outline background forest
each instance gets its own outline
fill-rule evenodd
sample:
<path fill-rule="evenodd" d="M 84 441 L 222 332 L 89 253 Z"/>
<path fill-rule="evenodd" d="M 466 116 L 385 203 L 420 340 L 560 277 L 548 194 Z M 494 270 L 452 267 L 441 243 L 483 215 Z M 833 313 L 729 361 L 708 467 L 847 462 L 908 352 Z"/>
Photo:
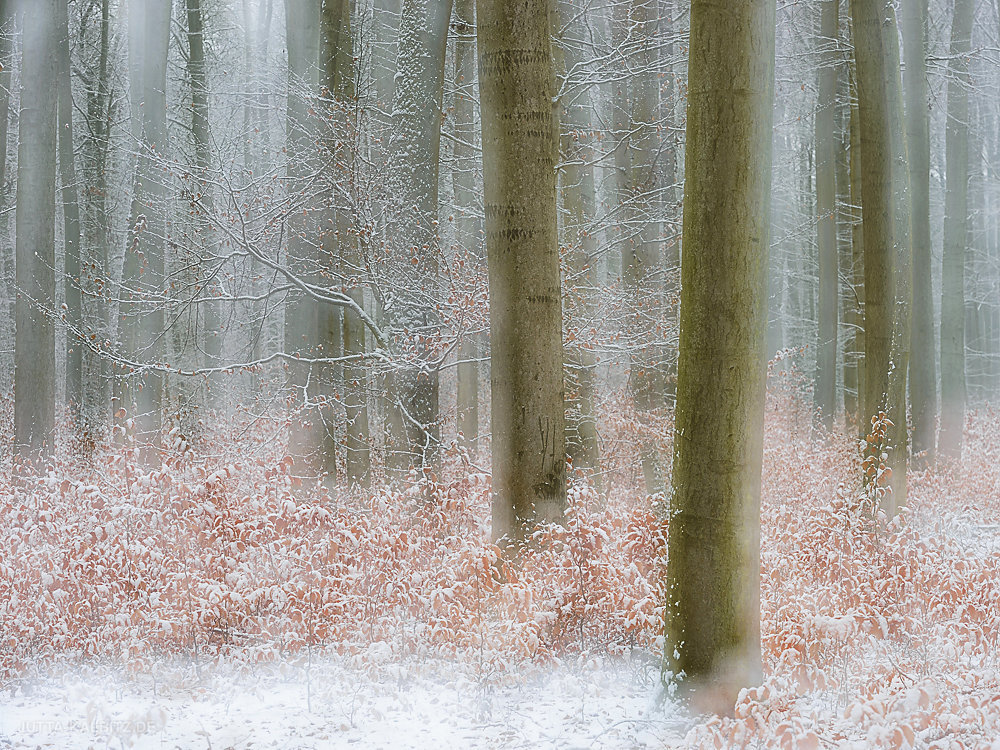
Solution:
<path fill-rule="evenodd" d="M 402 747 L 476 740 L 485 746 L 708 746 L 1000 748 L 1000 544 L 1000 420 L 993 406 L 1000 382 L 1000 8 L 995 0 L 750 0 L 731 12 L 694 0 L 0 0 L 0 673 L 2 745 L 192 742 L 191 691 L 269 685 L 265 712 L 240 699 L 232 719 L 202 716 L 204 737 L 240 746 L 234 727 L 286 747 L 389 738 Z M 419 739 L 379 701 L 434 692 L 461 679 L 451 718 L 409 709 L 437 730 Z M 674 700 L 672 677 L 720 676 L 739 651 L 741 666 L 687 714 Z M 527 710 L 521 700 L 542 706 L 535 724 L 508 735 L 494 727 Z M 718 496 L 711 525 L 690 526 L 699 494 Z M 569 679 L 568 698 L 531 681 Z M 65 699 L 70 683 L 104 698 Z"/>

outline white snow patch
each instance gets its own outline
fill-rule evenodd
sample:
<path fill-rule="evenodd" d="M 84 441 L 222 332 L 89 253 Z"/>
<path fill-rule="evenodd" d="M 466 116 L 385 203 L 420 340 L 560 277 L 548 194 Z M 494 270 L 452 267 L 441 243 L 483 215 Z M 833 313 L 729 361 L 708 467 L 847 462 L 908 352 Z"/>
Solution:
<path fill-rule="evenodd" d="M 213 748 L 326 748 L 335 747 L 445 750 L 449 748 L 657 748 L 680 743 L 692 721 L 673 703 L 659 704 L 659 682 L 631 664 L 567 665 L 544 671 L 537 668 L 501 682 L 475 678 L 454 664 L 395 664 L 379 669 L 377 675 L 348 667 L 342 659 L 314 657 L 309 668 L 284 666 L 264 674 L 235 676 L 218 669 L 195 680 L 187 669 L 175 676 L 160 675 L 155 683 L 85 675 L 49 676 L 15 690 L 0 691 L 0 750 L 41 747 L 68 750 L 95 748 Z"/>

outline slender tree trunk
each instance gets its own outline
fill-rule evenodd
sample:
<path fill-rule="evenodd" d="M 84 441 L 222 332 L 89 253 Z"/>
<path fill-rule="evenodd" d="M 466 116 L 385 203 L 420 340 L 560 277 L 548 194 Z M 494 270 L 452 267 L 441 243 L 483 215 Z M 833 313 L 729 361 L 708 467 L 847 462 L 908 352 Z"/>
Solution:
<path fill-rule="evenodd" d="M 64 218 L 64 290 L 66 307 L 61 318 L 68 328 L 66 338 L 66 401 L 78 423 L 77 428 L 82 426 L 78 419 L 82 402 L 82 366 L 83 344 L 81 336 L 82 322 L 81 277 L 81 226 L 74 149 L 73 108 L 70 61 L 68 15 L 67 3 L 58 3 L 58 14 L 55 20 L 57 40 L 58 78 L 56 95 L 58 100 L 58 147 L 59 175 Z"/>
<path fill-rule="evenodd" d="M 314 241 L 315 228 L 306 220 L 315 204 L 308 198 L 310 170 L 315 166 L 315 133 L 310 113 L 313 103 L 309 100 L 318 94 L 319 82 L 321 0 L 285 0 L 286 20 L 286 43 L 288 55 L 288 96 L 286 116 L 286 137 L 288 192 L 293 199 L 306 201 L 289 215 L 288 222 L 287 264 L 303 279 L 313 283 L 319 283 L 318 255 Z M 304 362 L 293 362 L 288 365 L 286 386 L 290 389 L 293 409 L 297 412 L 290 429 L 289 452 L 296 464 L 296 473 L 301 477 L 314 478 L 323 471 L 321 417 L 316 405 L 320 392 L 320 368 Z M 284 346 L 286 355 L 310 359 L 318 356 L 320 306 L 315 300 L 303 296 L 293 296 L 285 303 Z"/>
<path fill-rule="evenodd" d="M 946 182 L 941 311 L 941 420 L 937 451 L 942 457 L 953 458 L 961 455 L 966 403 L 965 356 L 965 289 L 964 270 L 968 240 L 969 118 L 969 58 L 975 0 L 955 0 L 948 69 L 946 137 Z"/>
<path fill-rule="evenodd" d="M 440 470 L 439 377 L 434 362 L 438 355 L 433 344 L 441 326 L 437 312 L 440 246 L 437 228 L 441 117 L 448 29 L 453 0 L 404 0 L 400 26 L 395 93 L 393 99 L 393 138 L 389 148 L 395 159 L 394 187 L 400 191 L 402 211 L 396 229 L 400 266 L 408 271 L 398 309 L 391 311 L 396 325 L 411 339 L 418 338 L 413 362 L 398 368 L 391 374 L 388 413 L 388 468 L 398 475 L 413 467 Z"/>
<path fill-rule="evenodd" d="M 14 252 L 7 241 L 10 218 L 6 210 L 8 206 L 7 177 L 7 152 L 9 136 L 11 72 L 14 66 L 11 39 L 12 34 L 8 24 L 13 25 L 12 0 L 0 0 L 0 76 L 0 210 L 4 211 L 0 220 L 0 340 L 7 341 L 13 339 L 16 298 L 14 287 Z M 3 369 L 0 373 L 0 391 L 6 392 L 12 383 L 14 362 L 5 359 Z"/>
<path fill-rule="evenodd" d="M 815 119 L 816 157 L 816 190 L 817 240 L 819 260 L 819 311 L 817 356 L 815 382 L 815 400 L 823 426 L 828 430 L 832 428 L 833 420 L 836 411 L 838 299 L 838 262 L 836 220 L 836 140 L 835 136 L 839 19 L 839 0 L 824 0 L 821 6 L 818 40 L 821 63 L 818 75 L 818 104 Z"/>
<path fill-rule="evenodd" d="M 53 320 L 56 287 L 55 274 L 55 200 L 57 108 L 56 95 L 58 76 L 58 38 L 55 26 L 61 0 L 44 0 L 24 16 L 18 154 L 15 269 L 17 289 L 15 317 L 15 365 L 14 442 L 18 452 L 29 458 L 52 452 L 55 426 L 55 331 Z"/>
<path fill-rule="evenodd" d="M 843 339 L 842 380 L 845 417 L 847 430 L 853 430 L 858 418 L 858 353 L 854 348 L 855 327 L 861 324 L 853 284 L 853 254 L 852 241 L 854 210 L 850 194 L 850 160 L 851 156 L 850 135 L 851 106 L 850 97 L 850 80 L 845 65 L 843 73 L 839 78 L 838 89 L 837 131 L 839 135 L 836 172 L 838 240 L 839 256 L 841 338 Z"/>
<path fill-rule="evenodd" d="M 584 225 L 594 213 L 594 187 L 593 168 L 585 163 L 587 156 L 583 142 L 591 128 L 589 109 L 580 92 L 558 86 L 568 100 L 555 109 L 554 126 L 559 134 L 560 152 L 560 192 L 562 200 L 562 219 L 560 229 L 560 245 L 566 248 L 564 290 L 567 318 L 578 323 L 581 329 L 564 343 L 566 358 L 566 449 L 573 466 L 593 473 L 599 470 L 599 448 L 595 410 L 597 358 L 588 332 L 595 313 L 593 293 L 597 285 L 593 260 L 596 256 L 596 242 Z M 581 41 L 579 23 L 570 23 L 563 19 L 573 19 L 576 12 L 571 2 L 559 0 L 552 5 L 550 19 L 556 44 L 552 50 L 558 81 L 579 63 L 577 50 Z"/>
<path fill-rule="evenodd" d="M 110 93 L 110 0 L 101 0 L 99 52 L 96 69 L 91 71 L 94 83 L 88 92 L 87 115 L 89 136 L 84 153 L 87 188 L 84 193 L 85 221 L 88 255 L 82 279 L 91 301 L 88 312 L 89 335 L 96 335 L 98 341 L 111 340 L 113 327 L 107 295 L 109 291 L 110 217 L 108 209 L 108 169 L 110 146 L 109 130 L 114 110 L 114 100 Z M 94 448 L 107 427 L 111 400 L 109 360 L 101 352 L 88 348 L 84 350 L 83 445 L 85 452 Z"/>
<path fill-rule="evenodd" d="M 708 686 L 730 706 L 740 688 L 756 683 L 761 673 L 759 625 L 759 513 L 765 373 L 764 359 L 774 71 L 775 3 L 771 0 L 754 0 L 733 4 L 692 0 L 682 262 L 681 321 L 672 497 L 667 558 L 667 668 L 675 675 L 683 671 L 692 688 Z"/>
<path fill-rule="evenodd" d="M 137 169 L 138 178 L 131 225 L 131 241 L 127 249 L 123 274 L 131 299 L 121 304 L 127 354 L 142 365 L 158 365 L 163 359 L 164 305 L 160 298 L 163 292 L 166 224 L 164 207 L 168 196 L 160 163 L 166 156 L 167 134 L 166 77 L 171 15 L 170 0 L 134 0 L 130 8 L 130 32 L 141 32 L 141 41 L 133 48 L 139 59 L 129 64 L 134 70 L 132 101 L 139 113 L 140 151 Z M 145 461 L 153 462 L 160 449 L 162 377 L 158 370 L 141 370 L 128 377 L 124 398 L 127 411 L 134 420 L 136 433 Z"/>
<path fill-rule="evenodd" d="M 852 227 L 851 231 L 853 300 L 852 315 L 852 348 L 855 353 L 857 394 L 857 410 L 855 426 L 861 439 L 865 437 L 869 429 L 868 416 L 866 411 L 865 362 L 866 343 L 865 338 L 865 271 L 864 232 L 862 200 L 862 154 L 860 116 L 858 106 L 853 104 L 850 113 L 850 193 L 852 209 Z M 856 74 L 854 87 L 856 100 Z"/>
<path fill-rule="evenodd" d="M 889 416 L 892 423 L 892 450 L 889 455 L 889 465 L 892 470 L 891 481 L 892 493 L 884 505 L 891 518 L 900 506 L 906 505 L 908 457 L 907 381 L 910 358 L 912 291 L 912 213 L 910 197 L 909 178 L 898 29 L 894 9 L 889 5 L 885 11 L 886 19 L 884 23 L 886 62 L 885 66 L 889 124 L 892 151 L 891 172 L 893 196 L 894 296 L 889 406 Z"/>
<path fill-rule="evenodd" d="M 631 126 L 628 184 L 629 225 L 634 238 L 624 243 L 622 251 L 622 277 L 633 315 L 631 322 L 635 351 L 632 356 L 630 382 L 635 408 L 638 414 L 645 416 L 665 406 L 663 364 L 666 359 L 657 324 L 663 317 L 663 264 L 658 225 L 653 217 L 657 214 L 655 153 L 657 136 L 653 122 L 653 117 L 658 91 L 653 64 L 652 46 L 655 40 L 655 0 L 632 0 L 628 24 L 637 31 L 639 50 L 633 57 L 637 70 L 630 82 L 629 110 Z M 640 448 L 646 491 L 651 494 L 665 491 L 665 469 L 655 441 L 648 438 Z"/>
<path fill-rule="evenodd" d="M 909 385 L 913 427 L 912 448 L 915 458 L 923 464 L 933 463 L 937 406 L 937 385 L 933 314 L 930 209 L 930 168 L 929 99 L 926 66 L 927 44 L 927 0 L 911 0 L 901 5 L 904 51 L 904 87 L 906 103 L 906 127 L 910 174 L 910 190 L 913 218 L 912 250 L 913 258 L 913 294 L 910 375 Z"/>
<path fill-rule="evenodd" d="M 561 294 L 557 228 L 555 159 L 557 142 L 552 126 L 553 67 L 549 33 L 548 0 L 477 0 L 477 17 L 483 149 L 485 224 L 489 266 L 491 353 L 493 484 L 493 537 L 511 542 L 521 542 L 533 521 L 559 521 L 563 517 L 566 493 Z"/>
<path fill-rule="evenodd" d="M 892 186 L 892 147 L 885 68 L 886 64 L 882 26 L 884 19 L 884 0 L 851 0 L 855 54 L 858 86 L 859 128 L 862 153 L 861 192 L 863 219 L 865 298 L 865 392 L 864 407 L 866 431 L 870 428 L 869 419 L 889 412 L 893 317 L 895 305 Z M 893 449 L 890 433 L 885 442 L 871 443 L 867 454 L 876 456 Z"/>
<path fill-rule="evenodd" d="M 453 28 L 455 36 L 455 67 L 456 89 L 454 102 L 455 114 L 455 153 L 454 192 L 457 205 L 456 230 L 460 249 L 469 252 L 469 258 L 483 263 L 480 236 L 481 222 L 475 217 L 478 198 L 476 194 L 476 176 L 480 169 L 479 158 L 474 149 L 477 133 L 474 112 L 473 88 L 476 66 L 474 0 L 455 0 Z M 457 426 L 462 446 L 473 457 L 477 457 L 479 446 L 479 390 L 480 356 L 485 347 L 482 335 L 478 331 L 465 334 L 459 344 L 457 383 Z"/>

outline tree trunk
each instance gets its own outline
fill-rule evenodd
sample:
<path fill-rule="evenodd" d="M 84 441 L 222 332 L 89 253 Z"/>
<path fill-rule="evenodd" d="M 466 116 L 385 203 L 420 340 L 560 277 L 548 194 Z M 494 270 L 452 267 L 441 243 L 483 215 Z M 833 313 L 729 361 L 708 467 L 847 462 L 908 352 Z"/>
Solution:
<path fill-rule="evenodd" d="M 892 151 L 891 168 L 893 199 L 894 295 L 889 406 L 889 416 L 892 423 L 892 449 L 889 453 L 892 493 L 884 505 L 890 517 L 902 506 L 906 504 L 908 459 L 907 382 L 910 358 L 912 291 L 912 212 L 910 198 L 909 179 L 898 30 L 895 10 L 887 5 L 883 24 L 886 59 L 885 69 L 889 124 Z"/>
<path fill-rule="evenodd" d="M 52 319 L 55 301 L 55 194 L 57 131 L 57 97 L 51 94 L 58 89 L 58 40 L 55 26 L 60 0 L 44 0 L 23 16 L 23 34 L 17 180 L 15 269 L 18 292 L 15 305 L 15 377 L 14 444 L 19 453 L 30 458 L 52 452 L 55 426 L 55 331 Z"/>
<path fill-rule="evenodd" d="M 655 168 L 657 137 L 653 117 L 658 91 L 653 64 L 652 46 L 655 40 L 656 7 L 653 0 L 631 0 L 629 26 L 636 31 L 639 50 L 633 57 L 637 72 L 631 77 L 629 95 L 630 130 L 627 198 L 629 209 L 627 213 L 631 237 L 624 243 L 622 251 L 622 277 L 632 314 L 630 321 L 632 343 L 635 348 L 631 358 L 630 383 L 635 409 L 640 416 L 661 410 L 665 406 L 663 369 L 666 358 L 658 324 L 663 315 L 663 261 L 657 222 L 652 218 L 657 215 L 656 180 L 659 171 Z M 665 492 L 664 457 L 660 455 L 654 438 L 651 434 L 639 448 L 647 494 Z"/>
<path fill-rule="evenodd" d="M 560 84 L 567 103 L 560 102 L 555 113 L 554 126 L 559 134 L 560 152 L 560 192 L 562 200 L 562 220 L 560 224 L 560 245 L 566 249 L 564 288 L 564 299 L 571 337 L 567 337 L 565 345 L 566 429 L 566 449 L 574 468 L 586 470 L 599 479 L 599 447 L 595 409 L 597 357 L 590 344 L 589 329 L 596 314 L 593 296 L 597 286 L 596 271 L 593 262 L 596 257 L 596 244 L 592 233 L 586 231 L 586 223 L 594 213 L 594 177 L 583 142 L 592 128 L 587 96 Z M 556 0 L 549 13 L 556 43 L 553 54 L 557 77 L 560 81 L 580 63 L 577 51 L 586 32 L 579 22 L 572 22 L 576 13 L 571 2 Z"/>
<path fill-rule="evenodd" d="M 891 156 L 892 152 L 886 85 L 884 48 L 882 34 L 883 0 L 851 0 L 858 93 L 860 146 L 862 158 L 861 185 L 865 291 L 865 391 L 864 408 L 866 429 L 870 427 L 868 419 L 888 410 L 889 380 L 894 305 Z"/>
<path fill-rule="evenodd" d="M 395 369 L 390 378 L 387 465 L 398 476 L 412 467 L 440 470 L 439 377 L 434 362 L 438 355 L 433 344 L 441 328 L 437 309 L 440 281 L 438 277 L 440 249 L 437 228 L 441 117 L 448 29 L 453 0 L 404 0 L 400 26 L 395 93 L 393 99 L 393 136 L 389 151 L 395 156 L 393 183 L 400 197 L 402 213 L 395 228 L 399 265 L 406 275 L 398 292 L 401 297 L 391 314 L 396 327 L 409 341 L 417 340 L 411 361 Z"/>
<path fill-rule="evenodd" d="M 88 71 L 95 83 L 88 89 L 87 110 L 87 127 L 83 162 L 86 185 L 84 196 L 85 237 L 88 254 L 81 281 L 88 292 L 85 304 L 88 335 L 95 335 L 97 342 L 111 340 L 113 328 L 107 296 L 109 290 L 110 218 L 108 208 L 108 166 L 110 147 L 109 129 L 114 109 L 114 100 L 110 93 L 110 0 L 101 0 L 100 39 L 96 68 Z M 95 447 L 107 428 L 111 401 L 109 360 L 99 349 L 84 349 L 83 368 L 82 444 L 86 452 Z"/>
<path fill-rule="evenodd" d="M 819 309 L 817 355 L 815 382 L 815 401 L 823 427 L 831 430 L 836 409 L 838 298 L 838 263 L 836 217 L 836 143 L 835 134 L 839 21 L 839 0 L 824 0 L 822 4 L 818 40 L 821 63 L 818 75 L 818 103 L 815 117 L 817 242 L 819 259 Z"/>
<path fill-rule="evenodd" d="M 491 352 L 493 483 L 493 537 L 515 543 L 522 542 L 532 522 L 562 520 L 566 498 L 561 293 L 557 230 L 555 157 L 557 140 L 552 128 L 553 67 L 549 33 L 548 0 L 477 0 L 477 17 L 483 149 L 485 224 L 489 268 Z"/>
<path fill-rule="evenodd" d="M 964 272 L 968 234 L 969 101 L 968 88 L 970 84 L 969 59 L 975 0 L 955 0 L 948 68 L 946 137 L 946 181 L 941 310 L 941 422 L 938 440 L 938 454 L 951 459 L 961 455 L 966 402 L 965 359 L 965 305 Z"/>
<path fill-rule="evenodd" d="M 934 461 L 934 434 L 937 415 L 937 385 L 933 314 L 930 211 L 930 169 L 929 100 L 926 65 L 927 45 L 927 0 L 911 0 L 901 5 L 905 65 L 903 82 L 906 102 L 906 127 L 910 177 L 910 192 L 913 218 L 912 251 L 913 298 L 912 311 L 911 355 L 909 371 L 910 400 L 913 426 L 912 449 L 915 459 L 925 465 Z"/>
<path fill-rule="evenodd" d="M 132 40 L 130 55 L 134 52 L 139 58 L 130 62 L 133 114 L 138 120 L 140 153 L 137 168 L 137 184 L 131 222 L 130 243 L 126 251 L 123 286 L 122 321 L 127 354 L 142 365 L 159 365 L 163 357 L 164 309 L 160 296 L 163 292 L 166 224 L 164 208 L 168 195 L 160 162 L 166 158 L 167 133 L 166 76 L 172 5 L 168 0 L 134 0 L 130 6 L 130 31 L 141 34 L 141 41 Z M 144 461 L 153 462 L 160 449 L 162 377 L 158 370 L 140 368 L 139 372 L 128 376 L 123 394 L 125 408 L 133 420 Z"/>
<path fill-rule="evenodd" d="M 853 339 L 852 348 L 855 353 L 857 398 L 857 410 L 855 426 L 862 440 L 869 430 L 869 417 L 866 410 L 865 365 L 866 339 L 865 334 L 865 270 L 864 231 L 862 201 L 862 158 L 860 116 L 857 104 L 852 104 L 850 115 L 850 194 L 853 213 L 851 230 L 853 306 L 851 319 L 853 323 Z M 854 74 L 854 98 L 855 102 L 857 97 L 856 74 Z"/>
<path fill-rule="evenodd" d="M 666 662 L 674 676 L 683 671 L 692 688 L 708 686 L 730 706 L 740 688 L 758 682 L 761 672 L 759 625 L 759 515 L 765 375 L 766 281 L 768 246 L 774 68 L 775 2 L 767 0 L 722 4 L 710 0 L 692 0 L 682 258 L 681 315 L 672 505 L 668 527 L 667 584 L 668 589 Z"/>
<path fill-rule="evenodd" d="M 470 260 L 483 263 L 480 237 L 481 221 L 476 218 L 478 198 L 476 191 L 476 176 L 480 169 L 480 162 L 474 148 L 477 137 L 474 109 L 473 87 L 476 68 L 474 0 L 455 0 L 453 30 L 455 34 L 455 67 L 456 89 L 454 104 L 456 141 L 454 149 L 455 169 L 453 178 L 455 198 L 457 204 L 456 229 L 460 251 L 467 251 Z M 463 336 L 459 346 L 457 381 L 457 426 L 462 446 L 473 458 L 477 457 L 479 446 L 479 389 L 480 357 L 485 345 L 482 334 L 476 330 Z"/>
<path fill-rule="evenodd" d="M 318 94 L 319 81 L 321 0 L 285 0 L 286 18 L 286 42 L 288 58 L 288 92 L 286 127 L 288 191 L 293 200 L 302 201 L 288 217 L 287 264 L 301 279 L 318 284 L 318 254 L 313 240 L 314 228 L 307 219 L 315 205 L 308 197 L 310 171 L 315 165 L 315 134 L 310 112 L 311 98 Z M 289 453 L 295 462 L 295 472 L 301 478 L 314 478 L 323 472 L 321 415 L 316 407 L 320 394 L 320 369 L 307 362 L 289 362 L 286 382 L 295 414 L 290 428 Z M 297 294 L 286 301 L 284 332 L 284 348 L 287 356 L 311 360 L 318 356 L 320 307 L 315 300 Z"/>
<path fill-rule="evenodd" d="M 78 432 L 82 424 L 79 419 L 82 402 L 82 357 L 83 353 L 81 279 L 81 227 L 74 148 L 73 106 L 69 40 L 68 9 L 65 1 L 57 5 L 56 29 L 58 70 L 57 94 L 58 124 L 58 147 L 59 175 L 64 218 L 64 290 L 66 307 L 61 318 L 67 327 L 66 342 L 66 402 L 77 424 Z"/>

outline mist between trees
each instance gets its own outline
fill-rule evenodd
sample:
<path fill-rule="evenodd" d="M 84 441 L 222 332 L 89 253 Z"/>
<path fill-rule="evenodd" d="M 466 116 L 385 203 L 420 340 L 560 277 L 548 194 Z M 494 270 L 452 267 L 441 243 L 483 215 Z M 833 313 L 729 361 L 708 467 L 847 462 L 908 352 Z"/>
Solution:
<path fill-rule="evenodd" d="M 492 536 L 509 560 L 532 542 L 534 525 L 564 522 L 568 478 L 582 477 L 600 493 L 626 480 L 666 502 L 668 670 L 738 688 L 760 674 L 758 550 L 765 371 L 801 374 L 800 395 L 814 400 L 816 428 L 866 443 L 855 491 L 888 519 L 905 503 L 908 461 L 920 468 L 961 456 L 966 410 L 994 398 L 1000 381 L 1000 215 L 996 210 L 1000 148 L 1000 21 L 996 0 L 745 2 L 647 0 L 6 0 L 0 4 L 0 388 L 8 431 L 3 449 L 25 483 L 60 452 L 96 459 L 115 446 L 131 445 L 137 470 L 208 456 L 239 422 L 286 446 L 295 485 L 329 495 L 437 479 L 451 471 L 492 474 Z M 605 436 L 609 410 L 628 420 L 639 461 L 625 466 Z"/>

